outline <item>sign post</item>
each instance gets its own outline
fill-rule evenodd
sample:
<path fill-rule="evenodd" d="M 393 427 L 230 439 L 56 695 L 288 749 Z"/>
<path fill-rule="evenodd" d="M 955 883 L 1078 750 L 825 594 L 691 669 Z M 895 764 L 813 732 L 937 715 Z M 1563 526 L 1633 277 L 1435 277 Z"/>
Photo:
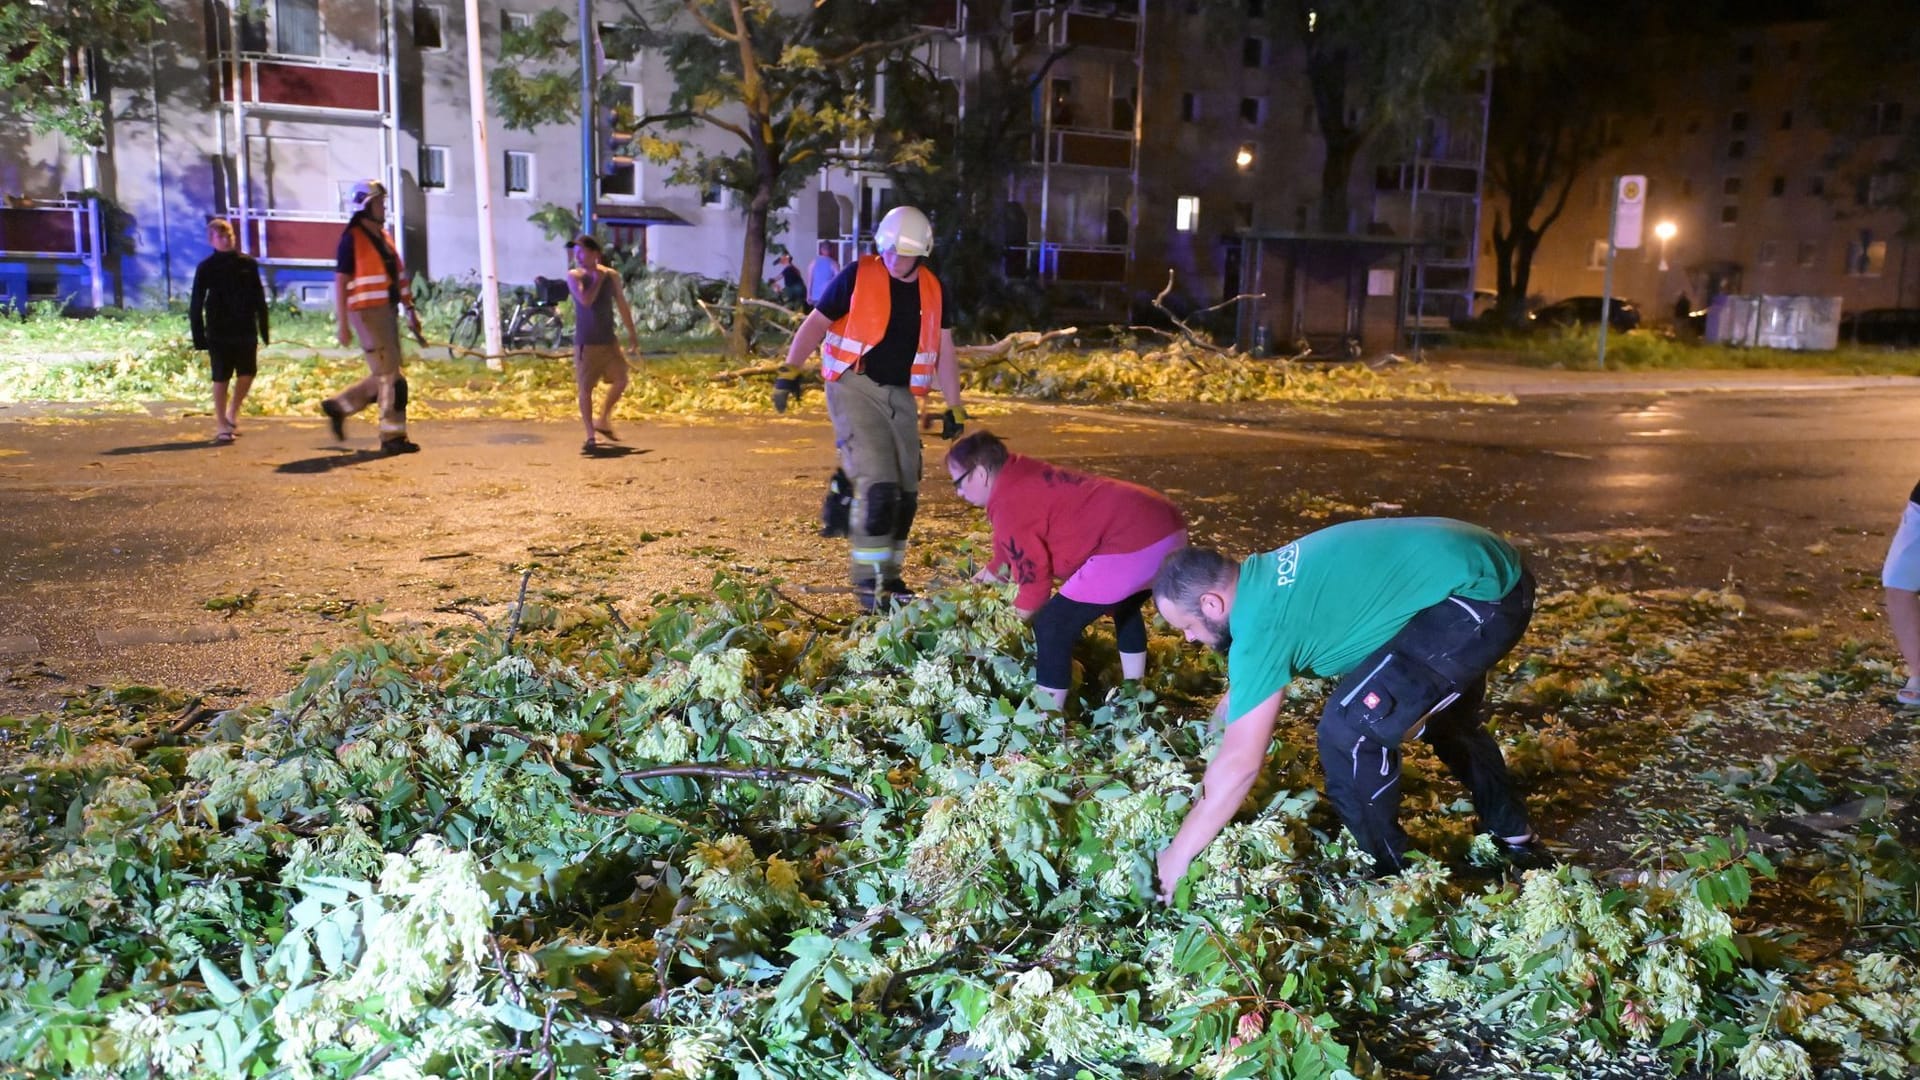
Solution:
<path fill-rule="evenodd" d="M 1616 180 L 1615 193 L 1611 211 L 1598 340 L 1598 367 L 1604 370 L 1612 297 L 1614 263 L 1617 249 L 1638 249 L 1642 245 L 1644 212 L 1646 195 L 1646 179 L 1644 175 L 1623 175 Z"/>

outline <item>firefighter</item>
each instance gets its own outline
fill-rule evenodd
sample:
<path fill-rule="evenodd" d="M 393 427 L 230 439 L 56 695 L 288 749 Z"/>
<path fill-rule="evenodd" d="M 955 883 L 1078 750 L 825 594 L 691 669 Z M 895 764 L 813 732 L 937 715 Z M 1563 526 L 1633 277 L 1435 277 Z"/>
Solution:
<path fill-rule="evenodd" d="M 941 438 L 951 440 L 963 432 L 965 419 L 954 340 L 952 298 L 923 262 L 934 246 L 931 224 L 921 210 L 903 205 L 887 212 L 874 232 L 877 255 L 864 256 L 838 274 L 794 334 L 786 360 L 792 372 L 776 379 L 773 404 L 782 413 L 799 386 L 799 374 L 818 348 L 840 466 L 853 487 L 848 519 L 851 584 L 865 610 L 912 595 L 901 576 L 907 541 L 917 508 L 922 459 L 918 427 L 919 402 L 937 380 L 948 407 L 941 416 Z"/>
<path fill-rule="evenodd" d="M 381 452 L 388 455 L 417 452 L 420 446 L 408 439 L 405 418 L 409 390 L 401 366 L 398 312 L 403 307 L 413 337 L 424 344 L 419 318 L 413 304 L 409 279 L 392 236 L 385 226 L 388 193 L 381 182 L 369 179 L 356 182 L 350 199 L 355 211 L 343 232 L 336 253 L 335 300 L 338 344 L 346 346 L 357 336 L 370 374 L 339 394 L 321 403 L 336 440 L 345 441 L 345 418 L 378 401 Z"/>

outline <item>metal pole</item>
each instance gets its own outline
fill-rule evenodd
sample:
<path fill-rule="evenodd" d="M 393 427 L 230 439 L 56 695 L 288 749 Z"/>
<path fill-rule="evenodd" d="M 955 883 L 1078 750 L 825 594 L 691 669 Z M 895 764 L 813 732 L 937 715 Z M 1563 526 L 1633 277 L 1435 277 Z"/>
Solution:
<path fill-rule="evenodd" d="M 156 106 L 153 111 L 154 160 L 156 172 L 156 189 L 160 227 L 164 294 L 167 300 L 173 299 L 173 284 L 172 269 L 173 259 L 172 236 L 169 219 L 165 167 L 163 129 L 158 104 L 161 100 L 157 72 L 157 60 L 154 43 L 148 42 L 150 89 Z"/>
<path fill-rule="evenodd" d="M 249 218 L 249 148 L 245 125 L 244 90 L 242 55 L 241 22 L 238 5 L 230 4 L 230 60 L 232 64 L 231 94 L 234 114 L 235 148 L 235 178 L 234 207 L 237 211 L 240 252 L 256 254 L 251 235 L 252 224 Z"/>
<path fill-rule="evenodd" d="M 1418 213 L 1420 195 L 1423 184 L 1422 151 L 1422 136 L 1415 133 L 1412 172 L 1412 192 L 1409 204 L 1408 234 L 1415 246 L 1407 253 L 1408 261 L 1402 308 L 1412 307 L 1411 351 L 1415 360 L 1420 359 L 1421 326 L 1424 315 L 1424 293 L 1419 252 L 1420 235 Z"/>
<path fill-rule="evenodd" d="M 1619 178 L 1615 177 L 1612 187 L 1613 195 L 1609 218 L 1609 227 L 1606 239 L 1607 255 L 1603 281 L 1603 290 L 1598 337 L 1598 368 L 1604 370 L 1609 323 L 1615 258 L 1615 244 L 1619 203 Z"/>
<path fill-rule="evenodd" d="M 468 50 L 470 106 L 472 121 L 475 193 L 481 278 L 480 285 L 487 366 L 494 370 L 502 370 L 502 339 L 491 196 L 491 176 L 483 54 L 478 0 L 465 0 Z"/>
<path fill-rule="evenodd" d="M 99 148 L 90 144 L 81 159 L 82 188 L 92 193 L 87 197 L 88 209 L 88 266 L 92 309 L 97 312 L 104 306 L 103 262 L 104 258 L 104 231 L 101 220 Z M 95 98 L 93 83 L 94 68 L 92 51 L 82 49 L 77 57 L 78 77 L 84 99 L 90 106 Z"/>
<path fill-rule="evenodd" d="M 582 194 L 580 231 L 590 236 L 594 231 L 594 203 L 596 182 L 599 169 L 596 146 L 596 131 L 599 118 L 595 102 L 596 52 L 597 29 L 593 21 L 592 0 L 579 0 L 581 62 L 580 103 L 581 112 Z"/>
<path fill-rule="evenodd" d="M 386 15 L 385 26 L 387 75 L 385 92 L 386 106 L 382 119 L 388 160 L 385 178 L 389 190 L 388 213 L 393 233 L 404 263 L 407 244 L 405 213 L 406 198 L 400 181 L 402 174 L 399 151 L 399 110 L 401 97 L 398 4 L 392 0 L 385 0 Z"/>

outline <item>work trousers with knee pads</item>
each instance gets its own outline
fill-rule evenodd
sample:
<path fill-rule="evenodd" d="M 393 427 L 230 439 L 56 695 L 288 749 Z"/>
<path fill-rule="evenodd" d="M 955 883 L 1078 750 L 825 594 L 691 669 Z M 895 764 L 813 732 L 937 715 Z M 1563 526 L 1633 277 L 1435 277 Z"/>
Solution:
<path fill-rule="evenodd" d="M 362 348 L 369 374 L 332 399 L 344 415 L 351 415 L 377 402 L 379 406 L 379 433 L 382 441 L 406 437 L 407 384 L 401 369 L 402 355 L 397 311 L 392 305 L 354 309 L 348 312 L 349 322 Z"/>
<path fill-rule="evenodd" d="M 1467 788 L 1483 828 L 1497 836 L 1520 836 L 1529 832 L 1528 817 L 1511 790 L 1512 781 L 1497 744 L 1480 722 L 1487 672 L 1517 644 L 1532 616 L 1535 581 L 1524 570 L 1520 582 L 1497 602 L 1450 597 L 1416 614 L 1396 635 L 1342 678 L 1327 701 L 1317 731 L 1328 799 L 1382 874 L 1402 870 L 1409 839 L 1398 823 L 1402 741 L 1411 736 L 1427 740 L 1446 767 Z"/>
<path fill-rule="evenodd" d="M 1088 626 L 1104 614 L 1111 614 L 1114 621 L 1117 649 L 1122 653 L 1146 653 L 1147 635 L 1142 609 L 1152 593 L 1143 590 L 1114 604 L 1084 603 L 1057 593 L 1044 603 L 1033 619 L 1036 647 L 1036 682 L 1043 687 L 1059 690 L 1070 689 L 1073 649 Z"/>
<path fill-rule="evenodd" d="M 918 427 L 918 403 L 908 386 L 882 386 L 858 371 L 850 371 L 826 384 L 826 399 L 841 467 L 854 486 L 849 516 L 850 581 L 863 602 L 870 601 L 878 590 L 899 585 L 907 542 L 917 507 L 922 458 Z"/>

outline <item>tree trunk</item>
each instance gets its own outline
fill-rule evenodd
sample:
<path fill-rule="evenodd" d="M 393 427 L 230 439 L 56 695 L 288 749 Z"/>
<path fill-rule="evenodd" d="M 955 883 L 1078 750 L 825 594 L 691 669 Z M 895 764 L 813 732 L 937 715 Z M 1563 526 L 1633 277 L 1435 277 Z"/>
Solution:
<path fill-rule="evenodd" d="M 738 296 L 729 331 L 727 350 L 729 356 L 742 357 L 750 352 L 753 326 L 757 318 L 747 301 L 758 299 L 766 262 L 767 230 L 773 186 L 770 181 L 763 180 L 749 201 L 746 213 Z"/>
<path fill-rule="evenodd" d="M 1324 137 L 1326 151 L 1322 169 L 1320 203 L 1320 228 L 1324 233 L 1345 234 L 1353 231 L 1351 222 L 1350 177 L 1361 142 L 1345 132 L 1337 134 L 1327 133 Z"/>

